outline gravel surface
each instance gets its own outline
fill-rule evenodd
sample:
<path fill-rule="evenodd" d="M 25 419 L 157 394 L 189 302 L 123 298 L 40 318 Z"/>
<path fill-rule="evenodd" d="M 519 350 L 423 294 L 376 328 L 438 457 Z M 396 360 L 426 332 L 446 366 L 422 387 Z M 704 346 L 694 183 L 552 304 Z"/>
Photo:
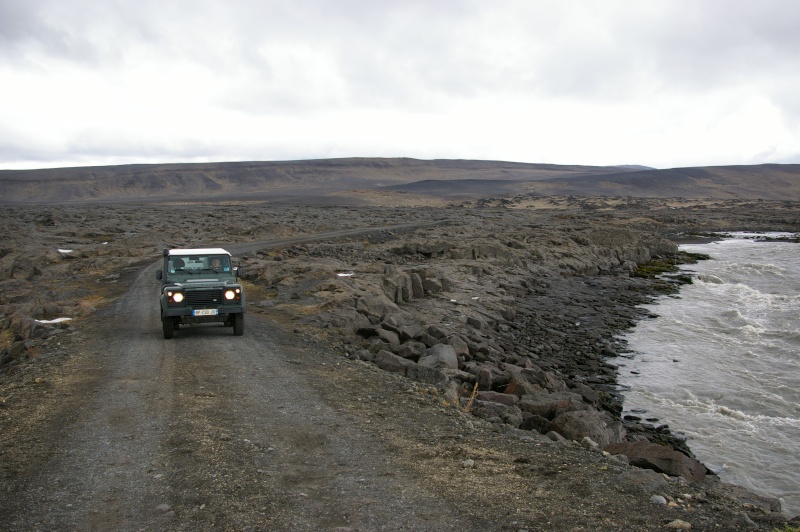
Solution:
<path fill-rule="evenodd" d="M 772 529 L 783 524 L 781 518 L 714 489 L 690 486 L 572 442 L 555 442 L 537 433 L 481 420 L 443 402 L 435 387 L 417 383 L 354 358 L 323 335 L 296 328 L 292 318 L 276 309 L 248 313 L 244 337 L 233 337 L 229 328 L 210 326 L 182 328 L 176 340 L 163 340 L 157 310 L 154 255 L 163 241 L 178 240 L 158 229 L 158 207 L 148 207 L 149 217 L 135 208 L 118 207 L 112 224 L 138 219 L 121 245 L 132 250 L 126 261 L 88 254 L 78 261 L 56 261 L 28 279 L 12 278 L 3 284 L 6 325 L 22 283 L 52 295 L 74 291 L 76 319 L 56 332 L 29 340 L 25 360 L 5 367 L 0 382 L 0 521 L 7 530 L 658 530 L 691 526 L 693 530 Z M 80 224 L 74 211 L 53 209 L 29 215 L 31 233 L 43 249 L 72 238 L 76 248 L 105 238 L 104 229 Z M 333 229 L 331 209 L 315 212 L 327 221 L 308 215 L 298 237 Z M 333 213 L 353 230 L 374 212 L 348 217 Z M 389 213 L 379 226 L 409 221 L 406 213 Z M 262 240 L 288 237 L 276 231 L 258 233 Z M 56 225 L 36 224 L 36 216 L 51 216 Z M 261 217 L 263 210 L 250 210 L 248 221 Z M 423 224 L 436 217 L 428 213 L 420 217 Z M 286 240 L 261 246 L 292 244 Z"/>

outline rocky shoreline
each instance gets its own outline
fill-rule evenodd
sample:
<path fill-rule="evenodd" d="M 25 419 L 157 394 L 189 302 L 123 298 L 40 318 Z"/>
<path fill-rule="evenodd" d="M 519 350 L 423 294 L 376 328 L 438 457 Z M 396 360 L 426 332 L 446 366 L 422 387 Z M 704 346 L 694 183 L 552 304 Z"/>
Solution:
<path fill-rule="evenodd" d="M 622 420 L 622 398 L 616 381 L 617 369 L 606 361 L 626 348 L 618 336 L 649 315 L 639 306 L 666 292 L 673 292 L 686 278 L 655 278 L 647 266 L 690 262 L 697 259 L 679 251 L 673 242 L 629 228 L 594 228 L 576 239 L 540 231 L 511 235 L 500 245 L 472 236 L 468 239 L 454 238 L 452 224 L 406 235 L 394 235 L 368 247 L 350 242 L 311 245 L 248 256 L 244 261 L 248 279 L 272 288 L 272 297 L 255 303 L 261 309 L 315 308 L 306 318 L 296 319 L 297 326 L 327 331 L 348 356 L 371 362 L 382 368 L 436 388 L 444 405 L 457 405 L 486 420 L 610 450 L 616 454 L 634 453 L 624 442 L 634 441 L 638 461 L 657 471 L 702 483 L 707 472 L 693 457 L 684 440 L 664 426 L 628 415 Z M 305 268 L 321 268 L 310 276 L 321 281 L 310 287 L 306 276 L 301 283 L 283 267 L 302 256 Z M 331 263 L 348 256 L 350 264 L 331 269 Z M 664 444 L 677 451 L 665 458 Z M 552 256 L 542 257 L 543 240 Z"/>
<path fill-rule="evenodd" d="M 201 245 L 229 240 L 259 241 L 349 227 L 376 227 L 360 235 L 241 253 L 249 296 L 249 311 L 288 325 L 297 335 L 310 335 L 334 345 L 343 357 L 365 361 L 427 387 L 442 407 L 466 411 L 490 423 L 543 435 L 557 442 L 573 442 L 707 490 L 723 489 L 717 477 L 694 459 L 684 439 L 653 419 L 623 414 L 616 368 L 607 361 L 627 349 L 619 335 L 650 315 L 641 305 L 690 281 L 684 277 L 655 275 L 697 258 L 680 252 L 670 236 L 698 230 L 773 229 L 800 230 L 797 208 L 777 201 L 773 209 L 743 210 L 735 203 L 677 211 L 668 202 L 637 200 L 624 208 L 564 198 L 549 209 L 508 208 L 488 202 L 441 209 L 367 208 L 276 208 L 265 205 L 215 207 L 213 217 L 206 217 L 207 205 L 103 207 L 87 213 L 78 208 L 8 209 L 5 220 L 21 238 L 4 242 L 0 264 L 2 298 L 0 379 L 7 379 L 51 339 L 71 330 L 69 322 L 41 323 L 52 317 L 85 318 L 116 293 L 121 276 L 156 258 L 162 247 Z M 779 514 L 780 501 L 730 487 L 731 496 L 767 514 Z M 176 220 L 195 216 L 191 233 L 176 224 L 166 232 L 155 222 L 171 210 Z M 382 228 L 414 220 L 420 228 L 396 230 Z M 58 251 L 59 246 L 69 246 L 70 253 Z"/>
<path fill-rule="evenodd" d="M 295 314 L 296 330 L 325 331 L 348 355 L 435 388 L 443 405 L 460 407 L 485 420 L 543 434 L 555 440 L 577 441 L 586 447 L 625 457 L 631 464 L 702 486 L 719 484 L 719 479 L 694 457 L 684 438 L 653 418 L 630 413 L 623 415 L 616 368 L 607 361 L 627 350 L 619 337 L 639 320 L 655 317 L 640 307 L 660 295 L 673 292 L 692 279 L 681 275 L 658 275 L 675 266 L 704 258 L 680 253 L 674 241 L 617 220 L 608 225 L 552 224 L 521 228 L 502 215 L 499 223 L 483 218 L 480 232 L 471 224 L 451 224 L 407 235 L 381 236 L 367 243 L 333 242 L 247 256 L 244 260 L 250 280 L 268 287 L 271 296 L 256 303 L 263 310 L 306 309 Z M 316 283 L 297 283 L 289 263 L 299 258 Z M 778 500 L 748 494 L 749 499 L 772 513 L 780 510 Z M 708 240 L 708 236 L 680 234 L 674 240 Z"/>

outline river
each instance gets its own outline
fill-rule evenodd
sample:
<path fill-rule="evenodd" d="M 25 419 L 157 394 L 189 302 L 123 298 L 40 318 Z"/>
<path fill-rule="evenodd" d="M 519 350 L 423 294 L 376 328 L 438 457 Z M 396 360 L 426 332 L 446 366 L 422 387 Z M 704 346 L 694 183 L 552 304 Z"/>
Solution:
<path fill-rule="evenodd" d="M 785 513 L 800 515 L 800 463 L 797 452 L 800 438 L 800 244 L 758 241 L 765 235 L 738 233 L 714 243 L 682 245 L 682 250 L 710 255 L 712 259 L 682 268 L 694 274 L 694 283 L 682 287 L 678 296 L 664 297 L 646 307 L 659 317 L 641 322 L 624 337 L 631 351 L 618 359 L 620 384 L 625 388 L 624 410 L 670 425 L 671 431 L 684 434 L 695 456 L 726 481 L 781 499 Z"/>

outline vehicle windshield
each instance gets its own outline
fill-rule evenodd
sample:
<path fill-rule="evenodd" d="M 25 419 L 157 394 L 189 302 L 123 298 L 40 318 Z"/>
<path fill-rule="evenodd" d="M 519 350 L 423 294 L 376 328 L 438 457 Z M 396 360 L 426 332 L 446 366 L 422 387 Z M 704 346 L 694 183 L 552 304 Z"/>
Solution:
<path fill-rule="evenodd" d="M 168 262 L 168 270 L 170 274 L 190 274 L 188 275 L 207 273 L 225 273 L 229 274 L 232 272 L 230 258 L 228 255 L 187 255 L 185 256 L 170 256 Z"/>

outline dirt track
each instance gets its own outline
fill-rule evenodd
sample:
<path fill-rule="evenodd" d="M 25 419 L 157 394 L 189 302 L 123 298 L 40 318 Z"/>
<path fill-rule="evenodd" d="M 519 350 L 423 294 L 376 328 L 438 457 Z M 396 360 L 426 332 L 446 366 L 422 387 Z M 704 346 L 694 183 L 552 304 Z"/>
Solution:
<path fill-rule="evenodd" d="M 40 359 L 4 389 L 0 451 L 4 494 L 0 500 L 0 521 L 6 529 L 131 530 L 320 530 L 523 530 L 660 529 L 677 518 L 693 522 L 694 530 L 717 529 L 738 516 L 740 504 L 699 493 L 673 507 L 652 504 L 642 484 L 653 480 L 647 473 L 573 444 L 559 444 L 535 433 L 494 425 L 442 405 L 430 387 L 387 373 L 370 364 L 355 360 L 312 338 L 295 332 L 289 320 L 277 314 L 247 314 L 245 336 L 235 338 L 227 327 L 182 328 L 174 340 L 164 341 L 157 314 L 155 264 L 127 268 L 119 281 L 120 297 L 71 328 L 75 332 L 51 338 Z M 673 482 L 668 491 L 674 495 L 694 492 L 687 486 Z"/>
<path fill-rule="evenodd" d="M 369 528 L 388 525 L 422 528 L 428 518 L 464 530 L 447 508 L 426 508 L 424 488 L 404 494 L 393 486 L 410 482 L 387 458 L 388 453 L 347 412 L 325 403 L 317 388 L 328 386 L 303 370 L 331 357 L 304 348 L 277 328 L 249 318 L 246 337 L 234 338 L 226 327 L 183 328 L 175 341 L 163 341 L 154 307 L 153 266 L 143 270 L 124 297 L 93 320 L 79 351 L 61 371 L 38 384 L 48 391 L 39 407 L 42 425 L 22 428 L 20 436 L 32 429 L 36 460 L 21 472 L 18 489 L 11 502 L 13 516 L 5 515 L 10 528 L 123 529 L 191 528 L 204 527 L 241 528 L 249 526 L 314 529 L 342 526 L 353 520 Z M 372 508 L 378 500 L 382 509 L 379 521 Z M 350 505 L 341 505 L 342 498 L 350 498 Z"/>

